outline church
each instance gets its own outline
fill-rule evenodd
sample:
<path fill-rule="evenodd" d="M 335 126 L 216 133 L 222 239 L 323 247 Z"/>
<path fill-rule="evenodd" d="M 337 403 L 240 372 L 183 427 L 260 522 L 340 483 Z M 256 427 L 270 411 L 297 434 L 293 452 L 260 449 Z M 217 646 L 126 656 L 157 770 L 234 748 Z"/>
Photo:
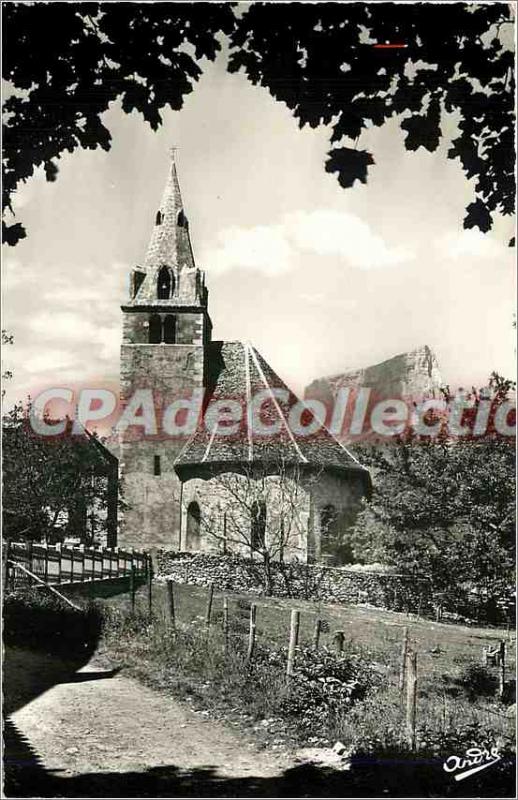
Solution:
<path fill-rule="evenodd" d="M 336 564 L 347 562 L 347 534 L 370 487 L 370 474 L 322 424 L 312 425 L 311 413 L 294 414 L 302 405 L 255 348 L 247 342 L 213 340 L 204 273 L 196 267 L 173 154 L 163 196 L 156 213 L 145 261 L 130 274 L 130 296 L 122 307 L 123 323 L 121 354 L 121 399 L 123 407 L 138 389 L 150 392 L 158 416 L 181 398 L 200 397 L 200 411 L 189 433 L 174 435 L 128 428 L 120 437 L 120 481 L 123 512 L 118 539 L 121 547 L 183 551 L 230 552 L 252 557 L 267 554 L 271 559 Z"/>

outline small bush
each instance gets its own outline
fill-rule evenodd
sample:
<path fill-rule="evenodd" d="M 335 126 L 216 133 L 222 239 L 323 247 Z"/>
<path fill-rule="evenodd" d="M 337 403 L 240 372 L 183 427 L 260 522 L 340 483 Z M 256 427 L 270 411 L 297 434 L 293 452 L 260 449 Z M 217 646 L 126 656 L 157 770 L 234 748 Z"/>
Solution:
<path fill-rule="evenodd" d="M 374 672 L 357 655 L 339 654 L 326 648 L 318 650 L 307 647 L 298 647 L 296 651 L 294 672 L 288 686 L 288 690 L 280 700 L 279 709 L 281 714 L 291 717 L 298 717 L 302 726 L 308 730 L 320 727 L 322 723 L 322 712 L 333 714 L 351 707 L 353 703 L 363 698 L 369 687 L 375 684 Z M 275 651 L 271 650 L 262 655 L 263 662 L 283 675 L 286 668 L 287 648 Z"/>
<path fill-rule="evenodd" d="M 460 676 L 456 681 L 458 686 L 463 689 L 469 699 L 473 701 L 478 697 L 483 697 L 494 696 L 498 685 L 497 678 L 484 666 L 476 664 L 469 664 L 463 671 Z"/>

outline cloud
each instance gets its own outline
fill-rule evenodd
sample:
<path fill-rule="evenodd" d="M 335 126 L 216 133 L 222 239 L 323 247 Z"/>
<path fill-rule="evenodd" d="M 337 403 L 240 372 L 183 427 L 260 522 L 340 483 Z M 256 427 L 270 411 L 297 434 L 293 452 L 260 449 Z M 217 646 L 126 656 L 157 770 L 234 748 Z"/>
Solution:
<path fill-rule="evenodd" d="M 411 259 L 414 254 L 407 248 L 399 247 L 390 247 L 380 236 L 373 232 L 370 226 L 356 215 L 332 210 L 317 210 L 312 212 L 298 212 L 288 215 L 285 223 L 288 234 L 295 245 L 301 249 L 321 255 L 336 256 L 342 258 L 354 267 L 364 269 L 389 266 Z"/>
<path fill-rule="evenodd" d="M 67 370 L 75 367 L 79 369 L 78 355 L 70 351 L 59 350 L 58 349 L 40 349 L 38 353 L 24 360 L 23 367 L 25 372 L 32 376 L 35 375 L 45 374 L 51 371 L 57 371 Z"/>
<path fill-rule="evenodd" d="M 439 250 L 446 256 L 450 258 L 457 259 L 467 256 L 472 257 L 489 258 L 496 257 L 502 254 L 502 250 L 507 248 L 502 243 L 497 241 L 489 235 L 476 230 L 465 230 L 465 231 L 447 234 L 442 237 L 439 241 Z"/>
<path fill-rule="evenodd" d="M 91 361 L 116 359 L 120 343 L 120 324 L 100 325 L 96 319 L 89 319 L 84 315 L 84 310 L 80 307 L 75 313 L 70 311 L 57 312 L 49 311 L 42 311 L 30 321 L 29 328 L 37 334 L 41 343 L 49 342 L 53 348 L 62 347 L 66 358 L 66 352 L 71 343 L 76 348 L 84 346 Z"/>
<path fill-rule="evenodd" d="M 3 296 L 5 297 L 6 292 L 10 291 L 21 285 L 25 285 L 34 277 L 35 273 L 34 269 L 30 269 L 18 260 L 10 257 L 5 257 L 2 262 L 2 270 Z"/>
<path fill-rule="evenodd" d="M 119 302 L 123 300 L 127 293 L 128 266 L 120 262 L 114 262 L 105 270 L 101 273 L 90 265 L 82 266 L 75 276 L 70 273 L 54 275 L 50 282 L 49 288 L 44 298 L 47 305 L 71 306 L 75 308 L 84 303 L 93 304 L 97 307 L 108 307 L 112 309 L 117 309 Z"/>
<path fill-rule="evenodd" d="M 298 297 L 304 302 L 317 304 L 321 304 L 325 302 L 326 298 L 325 293 L 321 292 L 316 292 L 312 293 L 306 292 L 301 292 Z"/>
<path fill-rule="evenodd" d="M 293 256 L 292 249 L 281 226 L 259 226 L 251 228 L 242 228 L 232 227 L 220 232 L 218 245 L 210 254 L 207 260 L 211 273 L 219 273 L 236 268 L 242 268 L 256 270 L 268 275 L 273 275 L 291 270 Z"/>
<path fill-rule="evenodd" d="M 369 225 L 354 214 L 323 209 L 311 212 L 296 212 L 286 215 L 280 224 L 247 228 L 232 227 L 220 232 L 216 245 L 202 254 L 200 261 L 211 274 L 221 273 L 234 269 L 249 269 L 271 276 L 288 272 L 296 266 L 298 256 L 303 252 L 339 258 L 353 268 L 366 269 L 391 266 L 411 259 L 415 254 L 406 248 L 389 246 L 380 236 L 373 232 Z"/>
<path fill-rule="evenodd" d="M 82 308 L 79 308 L 76 313 L 67 311 L 62 312 L 51 310 L 42 311 L 29 322 L 29 328 L 44 339 L 59 340 L 66 341 L 71 340 L 87 342 L 97 338 L 98 328 L 95 323 L 87 318 Z"/>

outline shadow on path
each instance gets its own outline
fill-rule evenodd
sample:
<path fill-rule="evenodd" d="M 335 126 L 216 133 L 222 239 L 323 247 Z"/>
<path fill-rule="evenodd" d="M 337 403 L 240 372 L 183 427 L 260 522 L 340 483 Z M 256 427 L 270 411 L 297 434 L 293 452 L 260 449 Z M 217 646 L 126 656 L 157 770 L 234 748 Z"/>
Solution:
<path fill-rule="evenodd" d="M 6 647 L 4 651 L 3 676 L 4 696 L 4 715 L 8 716 L 16 711 L 56 685 L 66 683 L 75 683 L 113 677 L 120 673 L 120 668 L 103 671 L 77 671 L 87 664 L 91 656 L 91 649 L 85 649 L 79 656 L 72 654 L 66 659 L 51 654 L 23 648 L 11 647 Z"/>
<path fill-rule="evenodd" d="M 26 738 L 18 730 L 12 721 L 7 720 L 5 727 L 5 756 L 4 787 L 5 797 L 81 798 L 214 797 L 334 797 L 514 797 L 514 765 L 509 763 L 488 769 L 464 783 L 457 783 L 442 771 L 442 760 L 431 762 L 385 761 L 370 759 L 358 759 L 352 763 L 350 770 L 344 772 L 310 765 L 297 766 L 271 778 L 249 776 L 232 778 L 223 777 L 210 767 L 184 771 L 173 765 L 155 767 L 139 772 L 121 772 L 91 773 L 68 777 L 46 770 Z"/>
<path fill-rule="evenodd" d="M 157 797 L 312 797 L 514 797 L 515 761 L 506 759 L 463 781 L 457 782 L 441 768 L 443 759 L 414 761 L 363 757 L 356 757 L 346 772 L 310 765 L 299 765 L 272 777 L 247 776 L 227 778 L 210 766 L 188 770 L 181 769 L 173 764 L 129 772 L 97 772 L 68 776 L 57 770 L 46 770 L 30 743 L 8 717 L 4 729 L 4 797 L 138 798 Z M 85 652 L 68 663 L 50 655 L 14 648 L 6 648 L 4 676 L 5 703 L 4 711 L 6 716 L 57 684 L 91 681 L 117 676 L 119 669 L 77 672 L 78 665 L 83 664 L 90 648 L 86 647 Z"/>

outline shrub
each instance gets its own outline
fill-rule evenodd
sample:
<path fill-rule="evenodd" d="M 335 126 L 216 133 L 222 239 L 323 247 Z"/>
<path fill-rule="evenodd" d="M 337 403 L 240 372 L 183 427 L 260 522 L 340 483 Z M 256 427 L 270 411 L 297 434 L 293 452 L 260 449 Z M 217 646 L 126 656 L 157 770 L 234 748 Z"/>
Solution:
<path fill-rule="evenodd" d="M 458 686 L 464 690 L 468 698 L 473 701 L 478 697 L 487 696 L 493 696 L 496 691 L 498 683 L 497 679 L 486 667 L 476 664 L 469 664 L 463 671 L 456 682 Z"/>
<path fill-rule="evenodd" d="M 318 650 L 307 647 L 298 647 L 296 651 L 294 672 L 284 697 L 280 699 L 279 708 L 280 713 L 287 716 L 297 716 L 304 728 L 311 729 L 322 726 L 322 712 L 332 714 L 351 707 L 353 703 L 363 698 L 368 690 L 376 681 L 374 673 L 362 659 L 354 655 L 339 654 L 326 648 Z M 272 668 L 282 673 L 286 670 L 287 648 L 275 651 L 271 650 L 262 653 L 262 661 Z"/>

